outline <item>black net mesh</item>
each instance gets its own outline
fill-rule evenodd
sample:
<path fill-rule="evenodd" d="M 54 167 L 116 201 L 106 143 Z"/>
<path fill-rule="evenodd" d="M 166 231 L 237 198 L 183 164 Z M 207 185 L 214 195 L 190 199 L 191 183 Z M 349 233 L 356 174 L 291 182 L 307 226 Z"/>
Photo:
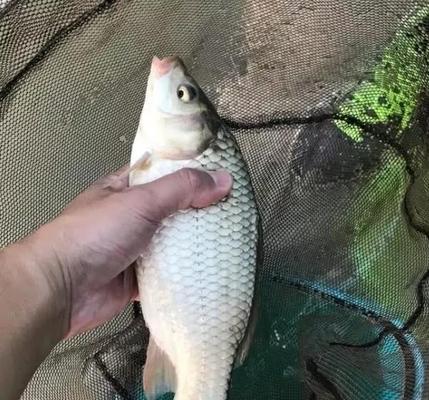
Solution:
<path fill-rule="evenodd" d="M 428 399 L 429 312 L 426 306 L 429 287 L 429 164 L 428 151 L 429 91 L 429 7 L 426 1 L 398 0 L 287 0 L 193 1 L 69 0 L 0 0 L 0 99 L 1 247 L 18 239 L 56 215 L 77 194 L 97 178 L 127 163 L 144 99 L 146 80 L 152 55 L 180 55 L 236 136 L 249 167 L 262 220 L 261 259 L 258 268 L 261 314 L 249 356 L 243 366 L 232 371 L 229 399 L 302 399 L 309 400 Z M 104 326 L 59 344 L 39 369 L 24 394 L 24 400 L 143 399 L 141 375 L 148 336 L 137 304 Z"/>

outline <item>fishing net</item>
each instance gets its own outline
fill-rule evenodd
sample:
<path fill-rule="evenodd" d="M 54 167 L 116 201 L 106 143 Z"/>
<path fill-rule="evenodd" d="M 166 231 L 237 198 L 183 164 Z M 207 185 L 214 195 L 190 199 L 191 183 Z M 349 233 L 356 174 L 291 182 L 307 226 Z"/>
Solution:
<path fill-rule="evenodd" d="M 261 307 L 255 337 L 246 362 L 232 373 L 228 399 L 295 399 L 314 400 L 429 399 L 428 369 L 429 355 L 429 160 L 428 156 L 429 90 L 429 7 L 425 1 L 399 0 L 242 0 L 238 1 L 25 0 L 0 1 L 0 177 L 1 247 L 17 240 L 51 218 L 95 179 L 127 163 L 144 99 L 146 81 L 152 56 L 180 55 L 236 137 L 247 162 L 257 198 L 262 227 L 258 272 Z M 28 400 L 144 399 L 141 380 L 148 335 L 137 303 L 109 323 L 58 345 L 35 374 L 22 398 Z"/>

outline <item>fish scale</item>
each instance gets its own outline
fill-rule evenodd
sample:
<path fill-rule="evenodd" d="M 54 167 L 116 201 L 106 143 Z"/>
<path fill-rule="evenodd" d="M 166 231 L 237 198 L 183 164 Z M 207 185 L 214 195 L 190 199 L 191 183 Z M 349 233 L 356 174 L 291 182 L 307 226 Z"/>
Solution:
<path fill-rule="evenodd" d="M 142 309 L 147 325 L 157 344 L 168 356 L 175 367 L 177 379 L 176 400 L 221 400 L 226 398 L 227 385 L 237 349 L 244 335 L 251 308 L 255 273 L 257 213 L 255 207 L 242 205 L 254 202 L 244 163 L 234 141 L 228 138 L 229 132 L 220 129 L 214 144 L 197 159 L 198 167 L 208 166 L 212 169 L 226 168 L 234 178 L 233 190 L 227 200 L 203 209 L 185 211 L 165 219 L 155 236 L 152 246 L 142 256 L 137 269 L 137 277 L 142 298 Z M 184 163 L 168 163 L 159 167 L 159 171 L 151 171 L 151 180 L 181 168 Z M 182 239 L 181 232 L 186 232 Z"/>

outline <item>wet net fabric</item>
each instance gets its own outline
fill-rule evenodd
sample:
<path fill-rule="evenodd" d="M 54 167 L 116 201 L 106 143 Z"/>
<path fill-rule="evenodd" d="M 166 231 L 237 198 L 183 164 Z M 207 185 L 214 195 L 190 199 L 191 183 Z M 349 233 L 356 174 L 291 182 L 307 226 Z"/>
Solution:
<path fill-rule="evenodd" d="M 233 371 L 228 399 L 389 400 L 429 398 L 428 368 L 429 356 L 429 170 L 428 144 L 429 100 L 429 7 L 425 1 L 379 0 L 198 1 L 56 0 L 0 1 L 0 247 L 12 243 L 56 215 L 76 195 L 97 178 L 127 163 L 144 98 L 147 74 L 152 56 L 180 55 L 238 140 L 252 177 L 262 223 L 257 291 L 261 307 L 255 337 L 245 364 Z M 26 400 L 145 399 L 140 383 L 148 336 L 137 303 L 106 325 L 59 344 L 38 370 L 22 398 Z"/>

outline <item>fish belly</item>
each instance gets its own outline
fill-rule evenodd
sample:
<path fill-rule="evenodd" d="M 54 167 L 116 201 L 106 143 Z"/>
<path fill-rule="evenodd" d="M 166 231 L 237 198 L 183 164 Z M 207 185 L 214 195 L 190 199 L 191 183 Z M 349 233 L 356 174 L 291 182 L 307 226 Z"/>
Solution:
<path fill-rule="evenodd" d="M 253 297 L 256 261 L 257 215 L 250 183 L 242 161 L 235 149 L 222 142 L 217 152 L 208 151 L 200 161 L 203 167 L 211 169 L 225 168 L 231 172 L 234 178 L 234 187 L 228 200 L 203 209 L 180 212 L 166 219 L 154 237 L 150 246 L 141 257 L 137 271 L 137 275 L 143 315 L 155 343 L 168 357 L 176 370 L 176 400 L 224 400 L 226 396 L 230 374 L 237 349 L 243 338 L 249 317 Z"/>

